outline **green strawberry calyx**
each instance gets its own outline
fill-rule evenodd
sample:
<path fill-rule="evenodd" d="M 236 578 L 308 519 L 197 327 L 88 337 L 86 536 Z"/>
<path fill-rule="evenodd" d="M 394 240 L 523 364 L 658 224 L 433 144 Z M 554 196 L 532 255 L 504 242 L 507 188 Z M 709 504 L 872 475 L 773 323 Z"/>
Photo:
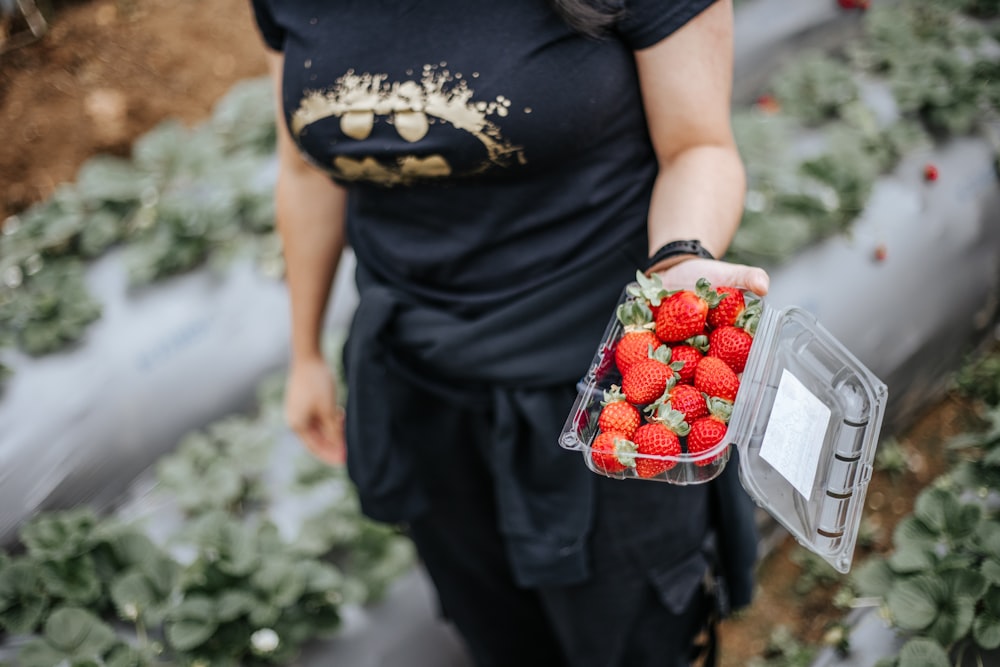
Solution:
<path fill-rule="evenodd" d="M 623 437 L 616 437 L 613 439 L 614 449 L 614 455 L 620 464 L 628 468 L 634 468 L 636 464 L 635 460 L 635 456 L 637 452 L 637 445 L 633 442 Z"/>
<path fill-rule="evenodd" d="M 695 293 L 703 300 L 707 303 L 710 308 L 716 308 L 724 296 L 715 290 L 708 279 L 702 277 L 697 280 L 695 286 Z"/>
<path fill-rule="evenodd" d="M 668 297 L 669 293 L 665 288 L 659 276 L 655 274 L 648 276 L 640 270 L 636 270 L 636 280 L 626 288 L 626 293 L 632 296 L 643 300 L 654 307 L 659 306 L 664 298 Z"/>
<path fill-rule="evenodd" d="M 690 430 L 690 426 L 685 420 L 685 413 L 674 409 L 667 397 L 669 390 L 659 399 L 645 409 L 647 415 L 648 421 L 662 424 L 679 436 L 686 436 Z"/>
<path fill-rule="evenodd" d="M 624 326 L 626 331 L 653 330 L 655 326 L 652 312 L 646 301 L 640 298 L 633 298 L 621 303 L 616 310 L 616 316 L 620 323 Z"/>
<path fill-rule="evenodd" d="M 613 403 L 624 402 L 626 398 L 619 385 L 613 384 L 609 389 L 604 391 L 604 399 L 601 404 L 603 407 Z"/>
<path fill-rule="evenodd" d="M 747 304 L 744 310 L 738 317 L 734 325 L 745 330 L 751 336 L 755 336 L 762 314 L 763 308 L 761 299 L 754 299 Z"/>
<path fill-rule="evenodd" d="M 730 421 L 734 406 L 733 402 L 719 397 L 710 397 L 706 395 L 706 402 L 710 415 L 726 424 Z"/>

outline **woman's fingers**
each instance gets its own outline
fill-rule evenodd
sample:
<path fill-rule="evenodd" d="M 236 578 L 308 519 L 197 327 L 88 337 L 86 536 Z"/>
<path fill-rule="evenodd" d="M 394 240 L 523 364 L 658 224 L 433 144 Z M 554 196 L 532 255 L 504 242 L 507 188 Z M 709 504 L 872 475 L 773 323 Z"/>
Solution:
<path fill-rule="evenodd" d="M 699 258 L 694 258 L 679 263 L 659 274 L 666 289 L 689 289 L 701 278 L 705 278 L 714 286 L 730 286 L 748 290 L 760 296 L 766 295 L 769 289 L 769 277 L 766 271 L 757 267 Z"/>

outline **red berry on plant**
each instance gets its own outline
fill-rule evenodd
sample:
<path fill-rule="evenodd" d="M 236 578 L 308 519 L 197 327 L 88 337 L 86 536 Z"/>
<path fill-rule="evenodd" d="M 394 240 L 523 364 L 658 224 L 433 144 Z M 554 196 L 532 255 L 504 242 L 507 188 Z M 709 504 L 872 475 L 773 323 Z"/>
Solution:
<path fill-rule="evenodd" d="M 938 169 L 935 165 L 931 164 L 927 164 L 924 166 L 923 175 L 925 180 L 929 182 L 937 181 L 939 177 L 939 173 Z"/>

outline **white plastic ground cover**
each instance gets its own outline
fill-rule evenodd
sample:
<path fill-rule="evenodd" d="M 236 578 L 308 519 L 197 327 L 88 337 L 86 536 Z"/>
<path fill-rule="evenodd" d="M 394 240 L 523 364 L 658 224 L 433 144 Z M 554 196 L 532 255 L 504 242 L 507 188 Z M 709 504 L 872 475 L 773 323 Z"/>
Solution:
<path fill-rule="evenodd" d="M 802 252 L 771 271 L 772 281 L 768 301 L 775 305 L 796 305 L 810 312 L 890 387 L 885 429 L 891 433 L 911 422 L 925 405 L 941 396 L 951 376 L 977 344 L 990 337 L 1000 301 L 1000 193 L 992 148 L 982 138 L 968 137 L 906 156 L 893 173 L 877 180 L 867 206 L 847 235 L 835 237 Z M 925 183 L 922 174 L 926 163 L 933 163 L 939 170 L 939 180 Z M 884 259 L 879 261 L 874 253 L 880 245 L 887 251 Z"/>
<path fill-rule="evenodd" d="M 6 349 L 1 360 L 14 371 L 0 396 L 0 544 L 12 541 L 21 522 L 39 510 L 87 504 L 99 509 L 110 506 L 136 476 L 160 456 L 173 449 L 182 436 L 227 413 L 246 407 L 261 379 L 286 364 L 289 340 L 287 292 L 282 282 L 264 276 L 250 260 L 236 262 L 222 270 L 205 268 L 149 286 L 136 295 L 128 293 L 126 269 L 120 251 L 113 251 L 88 267 L 88 284 L 104 311 L 76 348 L 34 359 Z M 330 330 L 343 330 L 356 303 L 353 281 L 353 256 L 348 254 L 340 267 L 327 324 Z"/>
<path fill-rule="evenodd" d="M 804 50 L 811 49 L 827 50 L 845 43 L 851 36 L 859 34 L 865 12 L 840 8 L 835 0 L 755 0 L 739 5 L 735 12 L 734 77 L 733 95 L 736 102 L 745 103 L 753 100 L 766 85 L 771 74 L 791 57 Z M 894 4 L 894 0 L 878 0 L 885 4 Z"/>

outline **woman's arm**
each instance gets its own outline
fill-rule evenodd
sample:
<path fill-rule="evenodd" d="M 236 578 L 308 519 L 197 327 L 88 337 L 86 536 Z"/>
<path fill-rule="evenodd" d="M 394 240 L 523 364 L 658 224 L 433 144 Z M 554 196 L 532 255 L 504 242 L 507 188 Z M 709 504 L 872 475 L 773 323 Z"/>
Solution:
<path fill-rule="evenodd" d="M 733 59 L 733 13 L 731 0 L 719 0 L 672 35 L 635 55 L 648 125 L 660 168 L 652 196 L 648 223 L 649 255 L 670 241 L 697 238 L 717 258 L 728 248 L 741 219 L 746 184 L 744 168 L 731 129 L 731 98 Z M 717 285 L 727 284 L 747 288 L 759 294 L 767 293 L 768 277 L 762 269 L 700 259 L 674 258 L 655 267 L 670 287 L 689 287 L 702 275 Z"/>
<path fill-rule="evenodd" d="M 327 305 L 340 258 L 345 246 L 345 191 L 303 158 L 288 132 L 281 107 L 283 55 L 269 50 L 267 57 L 276 92 L 278 174 L 275 189 L 276 225 L 282 241 L 291 311 L 291 359 L 285 405 L 287 420 L 313 454 L 327 463 L 343 463 L 344 457 L 343 418 L 337 405 L 335 383 L 322 354 L 322 332 Z"/>

